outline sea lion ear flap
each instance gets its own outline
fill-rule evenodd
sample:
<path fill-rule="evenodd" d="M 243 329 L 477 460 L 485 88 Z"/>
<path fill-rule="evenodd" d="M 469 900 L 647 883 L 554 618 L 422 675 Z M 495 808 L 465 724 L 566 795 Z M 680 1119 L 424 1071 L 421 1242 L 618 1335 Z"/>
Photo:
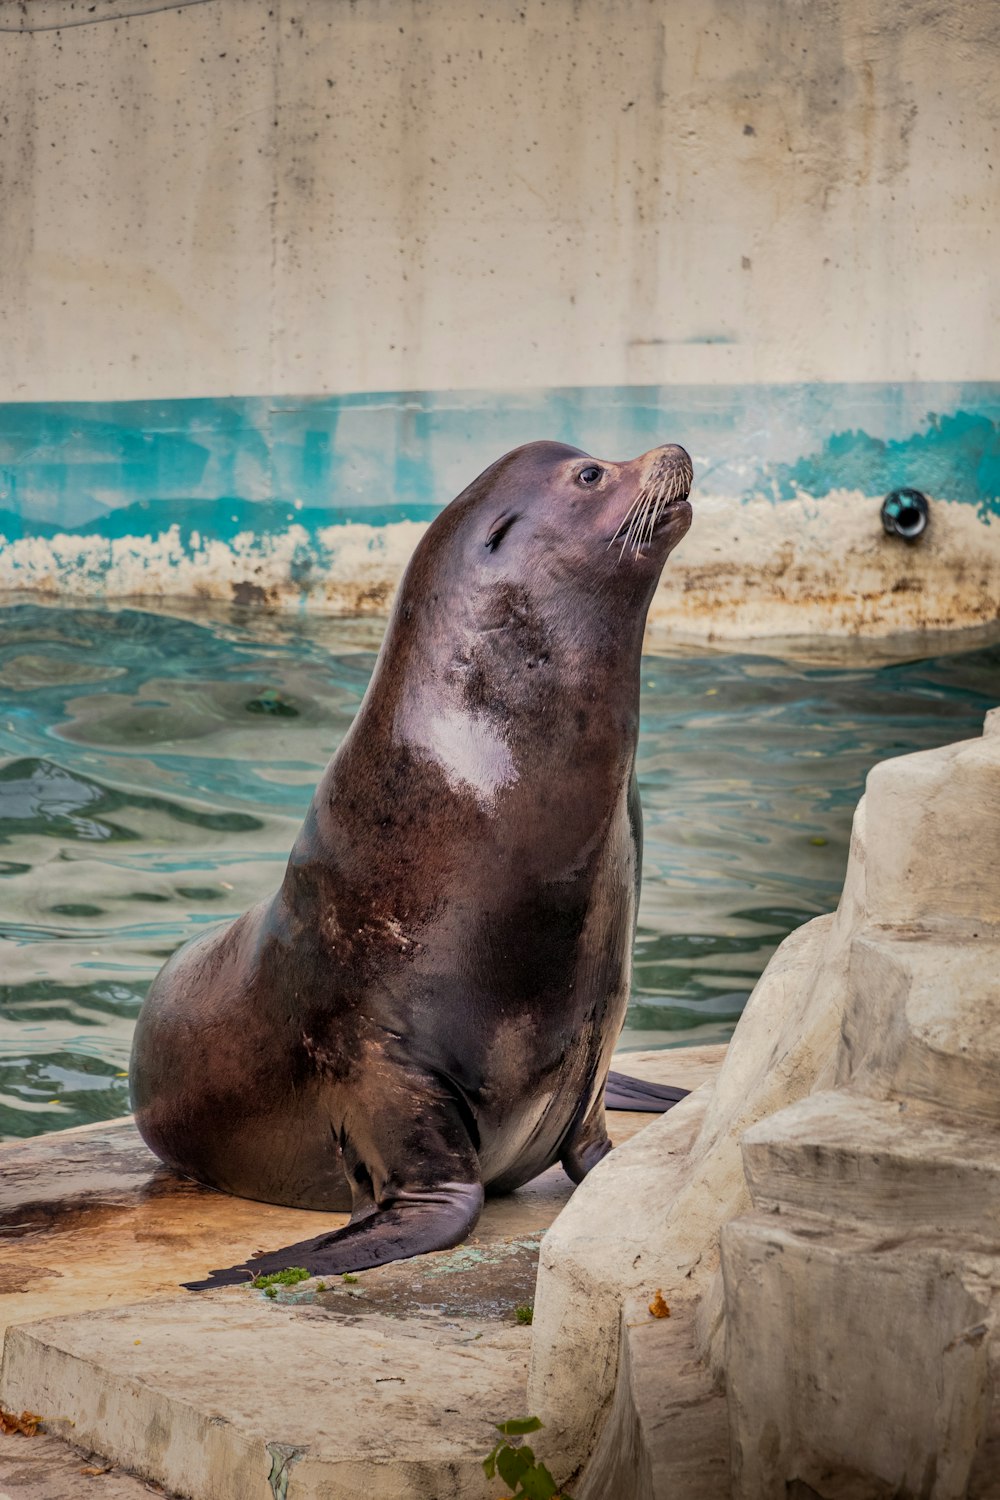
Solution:
<path fill-rule="evenodd" d="M 521 512 L 509 512 L 504 514 L 495 521 L 491 527 L 485 543 L 487 550 L 494 553 L 510 529 L 519 518 Z"/>

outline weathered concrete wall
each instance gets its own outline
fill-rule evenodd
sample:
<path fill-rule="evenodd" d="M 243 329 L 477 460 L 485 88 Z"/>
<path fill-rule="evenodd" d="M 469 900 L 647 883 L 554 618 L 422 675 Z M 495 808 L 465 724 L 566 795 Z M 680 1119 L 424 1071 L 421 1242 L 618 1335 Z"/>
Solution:
<path fill-rule="evenodd" d="M 694 451 L 701 521 L 673 564 L 653 617 L 700 634 L 881 631 L 990 622 L 1000 602 L 1000 528 L 976 525 L 1000 509 L 1000 394 L 992 343 L 1000 302 L 997 277 L 1000 34 L 991 0 L 892 0 L 873 11 L 861 0 L 495 0 L 192 0 L 165 8 L 158 0 L 0 0 L 0 588 L 147 596 L 194 594 L 355 611 L 384 609 L 421 523 L 506 447 L 544 435 L 614 459 L 671 438 Z M 876 506 L 899 483 L 926 490 L 937 504 L 930 544 L 914 550 L 881 542 Z"/>
<path fill-rule="evenodd" d="M 4 274 L 0 400 L 34 400 L 719 382 L 979 380 L 995 377 L 1000 101 L 995 84 L 1000 45 L 993 0 L 814 0 L 490 0 L 208 0 L 169 9 L 148 0 L 12 0 L 0 5 L 3 110 L 1 258 Z"/>

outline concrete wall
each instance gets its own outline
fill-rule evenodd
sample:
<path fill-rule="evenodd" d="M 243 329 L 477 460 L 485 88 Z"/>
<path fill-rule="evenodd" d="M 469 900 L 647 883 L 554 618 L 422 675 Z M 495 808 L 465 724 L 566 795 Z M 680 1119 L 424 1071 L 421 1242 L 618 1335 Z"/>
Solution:
<path fill-rule="evenodd" d="M 1000 530 L 968 529 L 1000 506 L 1000 389 L 996 366 L 1000 36 L 992 0 L 814 0 L 298 0 L 38 0 L 0 3 L 0 521 L 0 586 L 150 593 L 260 589 L 277 603 L 301 602 L 303 569 L 331 580 L 307 597 L 332 608 L 383 607 L 414 535 L 381 532 L 385 522 L 421 521 L 507 446 L 537 436 L 563 437 L 610 458 L 671 438 L 694 449 L 700 497 L 722 508 L 684 548 L 715 629 L 814 628 L 807 598 L 849 598 L 836 629 L 981 622 L 1000 567 Z M 958 519 L 936 532 L 948 544 L 901 614 L 890 597 L 913 557 L 890 551 L 867 590 L 884 602 L 859 612 L 860 585 L 822 543 L 835 520 L 780 513 L 779 502 L 853 498 L 836 528 L 863 555 L 878 545 L 877 504 L 891 481 L 924 487 Z M 947 579 L 969 545 L 990 555 L 967 608 Z M 747 567 L 771 581 L 784 556 L 784 583 L 743 608 Z M 366 507 L 373 533 L 361 536 L 320 536 Z M 724 613 L 715 610 L 719 553 L 733 554 Z M 147 505 L 145 531 L 107 520 L 135 504 Z M 231 499 L 259 508 L 235 534 Z M 788 540 L 806 575 L 789 594 Z M 289 542 L 287 511 L 314 510 Z M 733 501 L 766 506 L 752 524 L 735 512 Z M 182 562 L 194 532 L 199 580 Z"/>

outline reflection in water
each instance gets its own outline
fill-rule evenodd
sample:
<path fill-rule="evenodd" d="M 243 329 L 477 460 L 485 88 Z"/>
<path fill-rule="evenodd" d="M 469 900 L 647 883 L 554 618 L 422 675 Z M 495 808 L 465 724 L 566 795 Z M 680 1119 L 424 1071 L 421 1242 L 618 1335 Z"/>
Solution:
<path fill-rule="evenodd" d="M 65 609 L 27 604 L 0 609 L 0 1135 L 22 1136 L 126 1112 L 129 1036 L 146 987 L 167 954 L 206 925 L 234 916 L 275 887 L 316 781 L 361 702 L 382 633 L 379 623 L 215 613 L 185 617 L 114 608 Z M 853 808 L 875 760 L 979 734 L 984 713 L 1000 697 L 1000 646 L 896 665 L 862 660 L 858 647 L 831 666 L 685 647 L 643 659 L 643 723 L 638 765 L 645 815 L 644 881 L 627 1046 L 725 1039 L 774 946 L 796 925 L 836 904 L 842 880 Z"/>

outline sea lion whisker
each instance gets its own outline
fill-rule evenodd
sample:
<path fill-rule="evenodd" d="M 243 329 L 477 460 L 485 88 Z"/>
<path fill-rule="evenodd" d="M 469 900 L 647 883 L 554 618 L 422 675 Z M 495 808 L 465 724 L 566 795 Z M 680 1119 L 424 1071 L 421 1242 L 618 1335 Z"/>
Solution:
<path fill-rule="evenodd" d="M 641 527 L 643 514 L 648 497 L 648 489 L 644 486 L 630 508 L 628 514 L 630 518 L 619 559 L 620 561 L 628 547 L 632 545 Z M 636 554 L 638 550 L 637 544 L 635 548 Z"/>
<path fill-rule="evenodd" d="M 641 549 L 652 541 L 656 528 L 670 504 L 685 493 L 690 485 L 690 473 L 686 466 L 673 466 L 659 470 L 647 479 L 639 493 L 629 507 L 612 541 L 621 538 L 619 562 L 629 550 L 637 557 Z"/>
<path fill-rule="evenodd" d="M 636 508 L 641 502 L 643 495 L 643 491 L 640 491 L 624 515 L 615 534 L 608 544 L 608 551 L 621 533 L 622 527 L 626 525 Z"/>
<path fill-rule="evenodd" d="M 637 509 L 630 523 L 626 539 L 627 544 L 632 547 L 633 552 L 637 551 L 636 538 L 640 527 L 646 501 L 646 495 L 644 490 L 640 495 L 640 505 Z"/>
<path fill-rule="evenodd" d="M 649 533 L 649 540 L 651 541 L 657 525 L 663 513 L 664 508 L 664 503 L 661 494 L 657 499 L 650 518 Z"/>
<path fill-rule="evenodd" d="M 635 548 L 637 553 L 647 540 L 649 519 L 655 508 L 655 499 L 651 492 L 647 498 L 637 530 Z"/>
<path fill-rule="evenodd" d="M 655 513 L 656 500 L 651 493 L 647 499 L 637 530 L 635 546 L 636 556 L 648 539 L 647 535 L 650 517 Z"/>
<path fill-rule="evenodd" d="M 647 526 L 646 541 L 651 543 L 656 526 L 662 513 L 662 494 L 658 492 L 650 509 Z"/>

